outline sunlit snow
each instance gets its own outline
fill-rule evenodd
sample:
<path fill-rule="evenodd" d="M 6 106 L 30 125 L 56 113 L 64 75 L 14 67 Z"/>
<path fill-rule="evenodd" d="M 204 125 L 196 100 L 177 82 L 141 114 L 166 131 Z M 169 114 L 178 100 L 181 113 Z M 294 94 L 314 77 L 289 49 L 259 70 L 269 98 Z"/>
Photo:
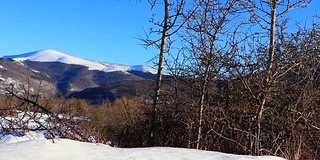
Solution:
<path fill-rule="evenodd" d="M 0 159 L 13 160 L 19 159 L 20 160 L 71 160 L 283 160 L 282 158 L 270 156 L 263 156 L 259 157 L 234 155 L 210 151 L 203 151 L 191 149 L 174 148 L 164 147 L 138 148 L 132 148 L 128 149 L 122 148 L 114 148 L 103 144 L 87 143 L 64 139 L 57 139 L 53 144 L 51 140 L 46 140 L 41 132 L 31 132 L 22 137 L 15 137 L 11 135 L 6 136 L 0 140 Z"/>

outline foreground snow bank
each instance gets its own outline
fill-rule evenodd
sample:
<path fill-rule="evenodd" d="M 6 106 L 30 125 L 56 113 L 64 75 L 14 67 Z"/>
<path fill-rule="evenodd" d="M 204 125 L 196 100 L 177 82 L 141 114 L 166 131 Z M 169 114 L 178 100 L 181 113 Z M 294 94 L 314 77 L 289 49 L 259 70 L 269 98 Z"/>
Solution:
<path fill-rule="evenodd" d="M 59 160 L 63 159 L 74 160 L 142 160 L 283 160 L 282 158 L 269 156 L 253 157 L 255 156 L 242 156 L 209 151 L 202 151 L 190 149 L 173 148 L 165 147 L 139 148 L 123 149 L 125 148 L 113 148 L 107 145 L 99 144 L 87 143 L 65 139 L 56 140 L 55 143 L 44 138 L 43 133 L 38 133 L 32 132 L 22 137 L 17 137 L 10 135 L 3 137 L 0 141 L 0 155 L 1 159 L 12 160 L 31 160 L 29 159 L 38 160 Z"/>

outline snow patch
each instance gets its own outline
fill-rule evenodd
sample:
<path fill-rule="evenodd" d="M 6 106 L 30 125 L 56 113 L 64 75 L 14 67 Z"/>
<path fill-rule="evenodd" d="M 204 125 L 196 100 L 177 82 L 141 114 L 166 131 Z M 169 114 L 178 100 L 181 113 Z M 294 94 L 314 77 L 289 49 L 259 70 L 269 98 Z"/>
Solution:
<path fill-rule="evenodd" d="M 146 66 L 141 65 L 137 65 L 135 66 L 131 66 L 129 69 L 129 71 L 148 71 L 148 72 L 153 74 L 157 74 L 157 70 L 153 68 Z"/>
<path fill-rule="evenodd" d="M 0 69 L 7 70 L 8 70 L 8 69 L 1 65 L 0 64 Z"/>
<path fill-rule="evenodd" d="M 36 73 L 40 73 L 40 72 L 36 70 L 31 70 Z"/>

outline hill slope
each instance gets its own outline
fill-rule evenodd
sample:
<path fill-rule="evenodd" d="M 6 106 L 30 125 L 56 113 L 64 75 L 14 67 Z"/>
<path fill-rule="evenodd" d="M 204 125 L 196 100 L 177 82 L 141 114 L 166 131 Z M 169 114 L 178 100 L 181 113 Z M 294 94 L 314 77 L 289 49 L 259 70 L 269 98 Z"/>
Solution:
<path fill-rule="evenodd" d="M 57 92 L 56 86 L 54 80 L 51 76 L 50 76 L 44 72 L 40 72 L 32 69 L 25 66 L 20 62 L 10 61 L 9 60 L 0 58 L 0 96 L 4 96 L 5 90 L 8 86 L 13 86 L 21 92 L 29 92 L 27 91 L 28 89 L 30 93 L 37 92 L 40 88 L 41 92 L 39 93 L 45 96 L 52 96 L 56 94 Z M 40 83 L 41 85 L 46 87 L 40 87 Z"/>

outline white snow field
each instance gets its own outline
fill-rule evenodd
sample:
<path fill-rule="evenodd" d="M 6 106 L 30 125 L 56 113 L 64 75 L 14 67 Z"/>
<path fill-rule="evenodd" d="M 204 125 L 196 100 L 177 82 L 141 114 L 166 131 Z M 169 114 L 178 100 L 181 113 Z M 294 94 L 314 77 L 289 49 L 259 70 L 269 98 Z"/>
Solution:
<path fill-rule="evenodd" d="M 101 62 L 90 60 L 88 60 L 69 55 L 65 53 L 56 50 L 50 49 L 46 49 L 48 50 L 42 50 L 16 55 L 7 56 L 3 56 L 3 58 L 7 58 L 13 59 L 16 61 L 23 61 L 27 60 L 41 62 L 59 62 L 63 63 L 70 64 L 82 65 L 88 67 L 89 70 L 98 70 L 106 72 L 123 71 L 123 72 L 132 71 L 137 71 L 148 72 L 153 74 L 157 74 L 157 70 L 153 68 L 147 66 L 139 65 L 132 65 L 134 66 L 118 64 L 115 63 Z"/>
<path fill-rule="evenodd" d="M 191 149 L 174 148 L 164 147 L 138 148 L 115 148 L 102 144 L 88 143 L 64 139 L 56 139 L 54 144 L 51 140 L 45 139 L 42 132 L 28 132 L 24 137 L 17 137 L 10 135 L 4 136 L 0 141 L 0 159 L 3 160 L 283 160 L 283 158 L 271 156 L 247 156 L 228 154 L 210 151 L 203 151 Z"/>

